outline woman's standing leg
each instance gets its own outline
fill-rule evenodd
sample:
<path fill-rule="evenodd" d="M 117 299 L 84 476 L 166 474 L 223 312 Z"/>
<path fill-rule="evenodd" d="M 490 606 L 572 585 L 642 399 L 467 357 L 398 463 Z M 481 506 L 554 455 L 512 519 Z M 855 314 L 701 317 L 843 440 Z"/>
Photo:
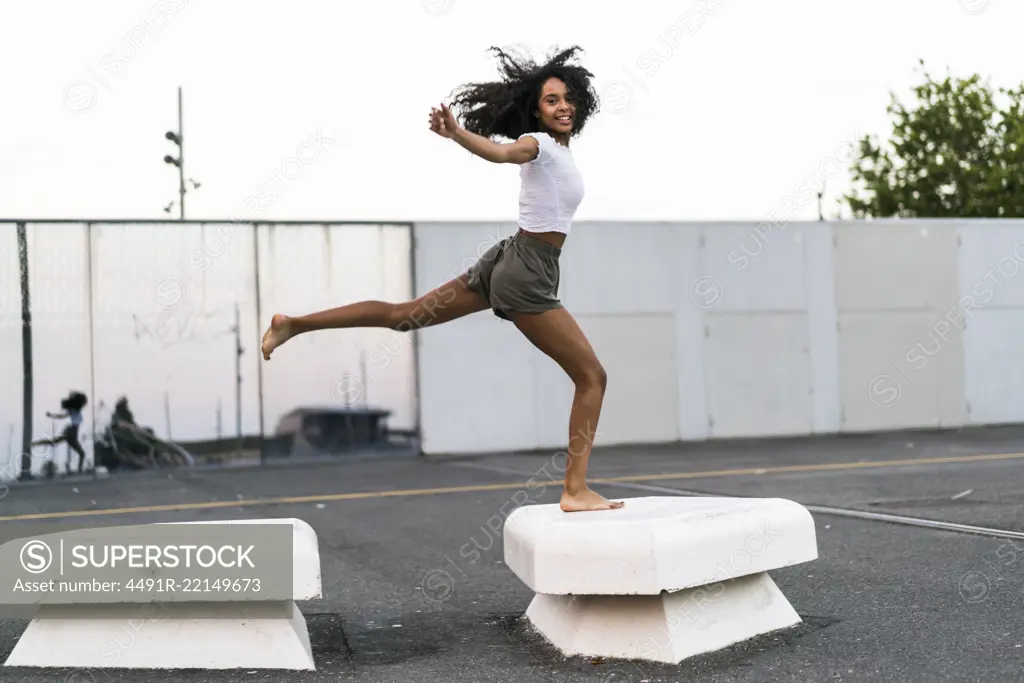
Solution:
<path fill-rule="evenodd" d="M 512 314 L 513 322 L 533 344 L 559 364 L 575 384 L 575 392 L 569 420 L 569 440 L 565 483 L 560 505 L 565 512 L 614 509 L 623 507 L 623 502 L 612 502 L 588 488 L 586 480 L 588 461 L 596 432 L 607 381 L 606 373 L 589 342 L 571 314 L 563 307 L 535 314 Z"/>
<path fill-rule="evenodd" d="M 76 428 L 73 432 L 69 433 L 66 439 L 68 446 L 78 454 L 78 473 L 82 473 L 85 457 L 85 452 L 78 438 L 78 429 Z M 68 469 L 70 472 L 70 461 Z"/>
<path fill-rule="evenodd" d="M 466 315 L 488 309 L 489 305 L 485 297 L 468 286 L 469 274 L 464 274 L 414 300 L 401 303 L 395 303 L 373 300 L 364 301 L 297 317 L 275 314 L 263 338 L 262 347 L 264 358 L 268 361 L 273 350 L 296 335 L 317 330 L 364 327 L 390 328 L 400 331 L 408 331 L 451 321 Z"/>

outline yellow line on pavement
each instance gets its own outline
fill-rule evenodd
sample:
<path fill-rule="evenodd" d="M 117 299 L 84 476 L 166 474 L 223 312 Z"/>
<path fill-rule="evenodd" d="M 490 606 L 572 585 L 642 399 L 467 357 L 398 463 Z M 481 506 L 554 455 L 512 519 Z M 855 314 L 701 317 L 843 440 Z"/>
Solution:
<path fill-rule="evenodd" d="M 406 489 L 288 497 L 175 504 L 91 510 L 41 513 L 0 517 L 0 521 L 7 521 L 62 518 L 68 517 L 106 515 L 151 512 L 190 510 L 301 503 L 377 498 L 393 496 L 410 496 L 483 491 L 516 489 L 525 487 L 523 483 L 443 487 L 424 489 Z"/>
<path fill-rule="evenodd" d="M 0 516 L 0 522 L 157 512 L 228 508 L 396 497 L 522 489 L 542 486 L 561 485 L 561 480 L 535 481 L 527 482 L 359 492 L 241 500 L 203 502 L 90 510 L 81 510 Z M 642 474 L 613 477 L 593 478 L 588 481 L 595 484 L 605 483 L 674 480 L 823 471 L 834 471 L 942 464 L 1024 459 L 1024 453 L 1006 453 L 963 456 L 799 465 L 654 474 Z"/>
<path fill-rule="evenodd" d="M 680 479 L 690 479 L 725 476 L 773 474 L 792 472 L 804 472 L 861 469 L 936 464 L 1019 459 L 1024 458 L 1024 453 L 1007 453 L 964 456 L 956 456 L 878 461 L 851 462 L 736 469 L 647 475 L 634 475 L 594 479 L 590 481 L 607 483 Z"/>

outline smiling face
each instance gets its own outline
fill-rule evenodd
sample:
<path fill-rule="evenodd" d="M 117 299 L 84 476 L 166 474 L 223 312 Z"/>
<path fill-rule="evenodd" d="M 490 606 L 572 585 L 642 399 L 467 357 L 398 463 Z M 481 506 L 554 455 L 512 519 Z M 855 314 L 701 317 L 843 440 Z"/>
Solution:
<path fill-rule="evenodd" d="M 568 91 L 565 83 L 559 78 L 551 77 L 543 84 L 539 98 L 537 115 L 542 128 L 556 135 L 567 136 L 572 132 L 575 108 L 568 98 Z"/>

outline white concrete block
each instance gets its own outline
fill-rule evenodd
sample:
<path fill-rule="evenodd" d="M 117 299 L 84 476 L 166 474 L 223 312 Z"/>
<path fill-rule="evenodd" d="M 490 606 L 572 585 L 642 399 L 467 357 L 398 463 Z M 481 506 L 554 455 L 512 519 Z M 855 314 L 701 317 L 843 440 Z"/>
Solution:
<path fill-rule="evenodd" d="M 284 601 L 255 601 L 220 603 L 174 602 L 151 604 L 129 603 L 89 604 L 88 593 L 81 593 L 83 602 L 69 605 L 43 605 L 21 637 L 3 666 L 96 668 L 187 669 L 270 669 L 315 670 L 306 622 L 294 601 L 322 598 L 322 578 L 317 534 L 307 522 L 292 518 L 184 522 L 173 524 L 290 524 L 293 529 L 293 600 Z"/>
<path fill-rule="evenodd" d="M 525 614 L 534 627 L 566 656 L 597 656 L 676 663 L 698 654 L 714 651 L 753 637 L 798 624 L 801 619 L 767 573 L 759 573 L 716 584 L 656 595 L 573 596 L 537 594 Z"/>
<path fill-rule="evenodd" d="M 656 595 L 663 591 L 674 591 L 814 560 L 817 556 L 815 529 L 810 513 L 800 504 L 782 499 L 762 499 L 711 497 L 643 497 L 627 499 L 623 509 L 583 513 L 563 513 L 556 504 L 523 506 L 509 515 L 503 530 L 506 565 L 535 592 L 556 595 L 614 595 L 639 594 Z"/>
<path fill-rule="evenodd" d="M 564 654 L 674 662 L 800 623 L 800 618 L 766 571 L 817 559 L 815 527 L 808 511 L 796 502 L 781 499 L 644 497 L 627 499 L 622 509 L 584 513 L 564 513 L 555 505 L 525 506 L 509 515 L 504 528 L 505 564 L 537 594 L 525 614 L 530 623 Z"/>
<path fill-rule="evenodd" d="M 161 523 L 162 524 L 291 524 L 293 528 L 293 600 L 307 600 L 322 598 L 322 577 L 317 533 L 309 524 L 297 518 L 278 518 L 272 519 L 223 520 Z"/>
<path fill-rule="evenodd" d="M 161 606 L 162 614 L 155 618 L 153 605 L 131 604 L 75 605 L 45 605 L 30 623 L 3 666 L 37 667 L 161 669 L 270 669 L 315 670 L 305 619 L 294 602 L 289 601 L 290 618 L 268 616 L 266 603 L 244 603 L 205 605 L 194 603 L 167 603 Z"/>

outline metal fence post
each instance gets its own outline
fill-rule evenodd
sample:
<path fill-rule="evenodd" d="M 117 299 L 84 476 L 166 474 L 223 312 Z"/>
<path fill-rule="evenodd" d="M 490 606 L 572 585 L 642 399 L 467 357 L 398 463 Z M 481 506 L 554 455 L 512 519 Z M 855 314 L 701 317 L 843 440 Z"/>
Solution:
<path fill-rule="evenodd" d="M 260 340 L 262 331 L 261 324 L 262 316 L 260 282 L 260 265 L 258 235 L 258 223 L 251 223 L 253 236 L 254 274 L 256 332 L 256 339 Z M 257 378 L 259 433 L 259 440 L 260 462 L 261 466 L 265 464 L 264 421 L 263 376 L 262 351 L 258 348 L 256 352 L 257 368 Z"/>
<path fill-rule="evenodd" d="M 414 429 L 417 455 L 423 457 L 422 440 L 422 410 L 420 358 L 420 339 L 418 330 L 409 331 L 412 337 L 413 355 L 413 366 L 414 386 L 413 390 L 415 405 L 415 425 Z M 414 299 L 418 296 L 416 279 L 417 275 L 416 264 L 417 236 L 417 224 L 413 221 L 409 224 L 410 238 L 410 276 L 411 284 L 410 299 Z"/>
<path fill-rule="evenodd" d="M 89 329 L 90 368 L 90 379 L 89 402 L 91 406 L 92 454 L 92 462 L 93 478 L 97 478 L 96 443 L 96 410 L 97 400 L 95 388 L 95 338 L 93 269 L 93 223 L 87 222 L 86 230 L 87 247 L 86 251 L 87 265 L 87 282 Z"/>
<path fill-rule="evenodd" d="M 17 236 L 19 256 L 22 312 L 23 397 L 23 418 L 21 468 L 20 479 L 32 479 L 31 469 L 33 406 L 32 345 L 31 322 L 30 288 L 26 223 L 17 222 Z"/>

